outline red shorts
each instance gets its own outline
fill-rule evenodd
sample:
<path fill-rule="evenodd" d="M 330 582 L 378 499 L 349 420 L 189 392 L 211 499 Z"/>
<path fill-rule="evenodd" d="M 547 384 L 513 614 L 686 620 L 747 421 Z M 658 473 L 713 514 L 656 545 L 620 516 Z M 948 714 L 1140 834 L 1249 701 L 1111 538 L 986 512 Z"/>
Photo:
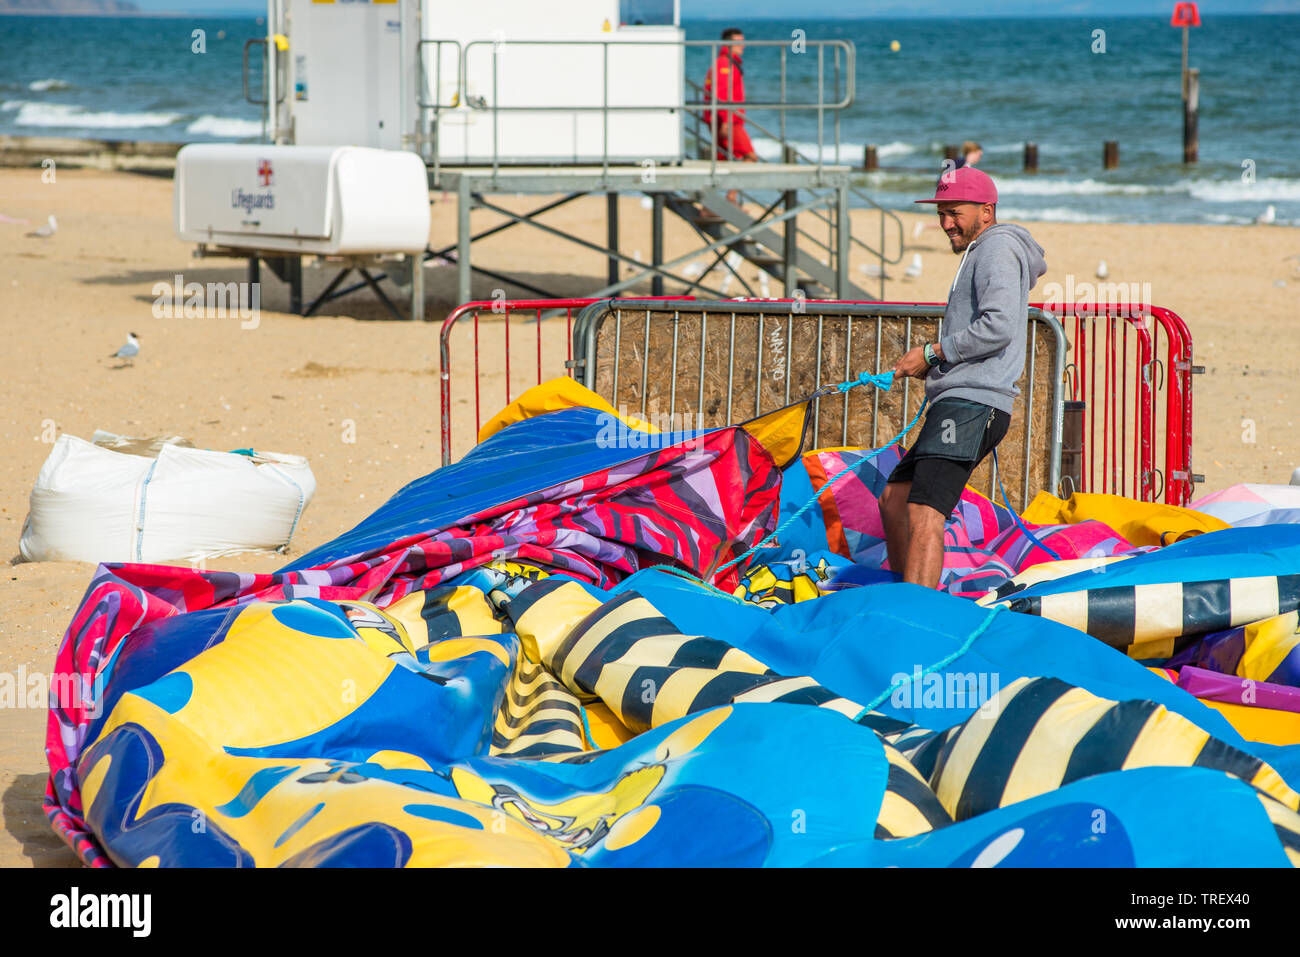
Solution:
<path fill-rule="evenodd" d="M 718 145 L 717 156 L 718 160 L 745 160 L 756 153 L 742 121 L 735 121 L 734 123 L 722 122 L 718 128 L 716 141 Z M 729 143 L 728 134 L 732 135 Z"/>

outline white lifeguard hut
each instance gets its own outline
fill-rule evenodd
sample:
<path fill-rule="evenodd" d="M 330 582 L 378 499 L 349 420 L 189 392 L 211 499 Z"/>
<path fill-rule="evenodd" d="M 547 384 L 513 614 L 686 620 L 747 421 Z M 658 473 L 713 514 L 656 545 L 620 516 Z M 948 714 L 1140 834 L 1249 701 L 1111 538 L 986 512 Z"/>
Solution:
<path fill-rule="evenodd" d="M 884 257 L 884 209 L 879 250 L 852 237 L 849 217 L 851 169 L 837 163 L 840 112 L 853 101 L 854 49 L 849 41 L 808 39 L 794 55 L 785 41 L 747 41 L 747 47 L 779 53 L 780 99 L 745 104 L 752 130 L 777 142 L 782 162 L 742 163 L 720 158 L 704 117 L 719 105 L 687 76 L 689 49 L 702 46 L 711 65 L 722 42 L 686 40 L 675 0 L 267 0 L 267 38 L 249 41 L 245 49 L 244 96 L 263 107 L 266 144 L 277 149 L 279 169 L 299 169 L 292 151 L 353 149 L 349 167 L 383 175 L 383 152 L 419 157 L 428 173 L 423 190 L 407 184 L 388 192 L 385 204 L 426 204 L 429 188 L 456 194 L 459 203 L 456 241 L 412 255 L 407 237 L 389 250 L 334 248 L 325 253 L 358 270 L 365 281 L 342 289 L 337 280 L 303 309 L 300 264 L 286 249 L 312 253 L 291 234 L 287 242 L 266 243 L 263 217 L 224 215 L 222 236 L 205 241 L 198 211 L 214 204 L 200 189 L 252 190 L 248 154 L 229 153 L 229 174 L 222 174 L 221 147 L 187 148 L 178 159 L 177 232 L 202 244 L 201 253 L 264 258 L 291 286 L 291 307 L 308 315 L 322 303 L 367 285 L 384 296 L 368 268 L 383 262 L 390 277 L 411 294 L 412 316 L 423 315 L 422 263 L 455 261 L 460 300 L 469 300 L 474 272 L 540 295 L 554 295 L 515 276 L 471 265 L 471 209 L 491 210 L 509 221 L 492 232 L 522 224 L 603 252 L 609 261 L 608 283 L 591 296 L 613 295 L 648 280 L 653 294 L 662 294 L 665 278 L 682 282 L 687 290 L 711 294 L 709 271 L 722 270 L 740 281 L 742 291 L 758 296 L 736 267 L 742 260 L 781 283 L 787 295 L 822 290 L 840 298 L 873 299 L 849 281 L 848 260 L 853 242 L 888 263 L 901 259 L 901 222 L 897 258 Z M 371 236 L 388 228 L 406 231 L 414 220 L 349 200 L 346 185 L 319 174 L 321 198 L 298 189 L 299 209 L 280 210 L 276 220 L 320 224 L 326 218 L 324 191 L 338 207 L 376 220 L 339 234 Z M 608 194 L 609 232 L 594 243 L 537 221 L 537 215 L 592 192 Z M 650 196 L 652 212 L 651 262 L 644 264 L 619 252 L 617 195 L 627 191 Z M 665 209 L 690 222 L 705 245 L 665 264 L 662 220 Z M 802 155 L 784 136 L 790 111 L 817 113 L 817 156 Z M 527 213 L 507 210 L 488 198 L 503 193 L 561 196 Z M 815 81 L 789 85 L 817 92 L 817 99 L 794 103 L 785 96 L 787 72 L 815 71 Z M 685 277 L 674 270 L 709 252 L 716 258 L 705 274 Z M 765 109 L 779 114 L 780 133 L 763 129 L 753 115 Z M 726 196 L 735 188 L 767 209 L 756 215 Z M 814 238 L 796 219 L 824 221 L 827 231 Z M 189 175 L 190 155 L 204 162 L 204 176 Z M 621 277 L 620 265 L 634 265 L 636 275 Z"/>
<path fill-rule="evenodd" d="M 475 3 L 416 0 L 389 2 L 321 2 L 317 0 L 283 0 L 280 36 L 288 38 L 288 49 L 269 43 L 276 103 L 269 134 L 275 142 L 309 145 L 353 145 L 418 152 L 432 163 L 455 164 L 506 162 L 513 164 L 588 163 L 680 162 L 682 155 L 681 105 L 684 101 L 684 34 L 678 23 L 678 0 L 485 0 Z M 622 22 L 629 7 L 642 12 L 638 23 Z"/>

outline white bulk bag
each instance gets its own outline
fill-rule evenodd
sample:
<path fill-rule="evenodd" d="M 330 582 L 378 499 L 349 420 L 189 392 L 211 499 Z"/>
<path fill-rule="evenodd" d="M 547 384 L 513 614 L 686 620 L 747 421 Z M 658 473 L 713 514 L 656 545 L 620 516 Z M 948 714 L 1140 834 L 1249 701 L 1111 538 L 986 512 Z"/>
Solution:
<path fill-rule="evenodd" d="M 142 562 L 197 561 L 245 551 L 286 547 L 317 484 L 305 457 L 265 452 L 248 455 L 164 445 L 155 459 L 112 451 L 67 434 L 59 438 L 37 477 L 20 543 L 22 558 L 31 561 Z"/>

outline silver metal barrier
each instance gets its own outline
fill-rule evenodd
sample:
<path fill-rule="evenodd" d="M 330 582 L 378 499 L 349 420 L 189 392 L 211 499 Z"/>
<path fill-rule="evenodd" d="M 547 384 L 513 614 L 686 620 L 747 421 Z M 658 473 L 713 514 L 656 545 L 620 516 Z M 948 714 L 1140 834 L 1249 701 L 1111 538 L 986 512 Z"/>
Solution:
<path fill-rule="evenodd" d="M 857 377 L 861 372 L 887 372 L 908 348 L 940 337 L 943 304 L 863 304 L 811 301 L 682 301 L 650 304 L 603 300 L 584 309 L 573 326 L 573 351 L 579 380 L 613 404 L 639 416 L 701 414 L 704 427 L 732 424 L 772 411 L 828 385 Z M 1001 444 L 1000 476 L 993 472 L 991 456 L 972 475 L 970 486 L 994 499 L 1000 478 L 1014 507 L 1020 512 L 1039 490 L 1059 491 L 1066 344 L 1063 328 L 1051 312 L 1030 307 L 1026 363 L 1008 432 Z M 866 387 L 814 400 L 807 449 L 826 447 L 879 447 L 903 429 L 925 396 L 921 382 L 906 379 L 888 394 Z"/>

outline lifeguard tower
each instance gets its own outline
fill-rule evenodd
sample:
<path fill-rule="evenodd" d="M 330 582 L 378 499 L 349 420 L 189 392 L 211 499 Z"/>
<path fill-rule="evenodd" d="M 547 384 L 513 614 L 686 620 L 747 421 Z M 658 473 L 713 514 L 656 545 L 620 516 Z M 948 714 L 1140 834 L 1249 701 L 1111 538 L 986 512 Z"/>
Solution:
<path fill-rule="evenodd" d="M 453 194 L 459 199 L 456 242 L 415 255 L 383 256 L 368 248 L 356 263 L 364 281 L 343 288 L 340 277 L 313 303 L 301 308 L 301 268 L 280 244 L 267 260 L 290 283 L 295 307 L 308 314 L 324 302 L 368 285 L 383 295 L 368 267 L 382 262 L 389 277 L 411 292 L 413 316 L 424 311 L 419 264 L 433 260 L 456 264 L 459 301 L 471 299 L 471 277 L 476 272 L 536 295 L 554 295 L 514 275 L 485 269 L 473 262 L 474 243 L 509 228 L 526 227 L 601 253 L 608 261 L 608 280 L 592 296 L 611 296 L 648 282 L 652 295 L 662 295 L 668 279 L 683 294 L 722 295 L 734 279 L 741 294 L 757 297 L 772 283 L 785 296 L 866 300 L 884 297 L 885 264 L 901 260 L 901 222 L 851 183 L 852 169 L 838 162 L 840 113 L 853 102 L 855 50 L 846 40 L 746 41 L 779 69 L 779 96 L 744 104 L 751 133 L 768 139 L 781 162 L 745 163 L 720 158 L 705 116 L 718 110 L 718 100 L 689 79 L 688 68 L 704 73 L 717 56 L 722 41 L 688 41 L 680 25 L 680 0 L 484 0 L 470 4 L 420 0 L 268 0 L 267 37 L 250 41 L 245 50 L 245 96 L 263 106 L 267 142 L 281 148 L 358 147 L 415 154 L 426 164 L 428 188 Z M 544 213 L 595 192 L 607 195 L 607 231 L 604 237 L 576 235 L 537 220 Z M 628 193 L 649 196 L 652 235 L 649 262 L 625 254 L 620 245 L 617 196 Z M 699 238 L 699 247 L 666 262 L 663 254 L 664 212 L 683 218 Z M 876 296 L 852 282 L 848 264 L 854 246 L 876 262 Z M 785 131 L 793 113 L 816 117 L 816 148 L 797 149 Z M 869 207 L 879 218 L 879 234 L 870 243 L 852 234 L 849 206 Z M 530 194 L 547 199 L 526 213 L 509 210 L 495 199 L 502 194 Z M 473 209 L 492 210 L 506 221 L 476 233 L 470 228 Z M 213 252 L 237 255 L 260 244 L 225 235 Z M 711 264 L 688 275 L 682 268 L 703 256 Z M 886 255 L 886 227 L 898 233 Z M 741 193 L 742 203 L 727 201 L 730 189 Z"/>

